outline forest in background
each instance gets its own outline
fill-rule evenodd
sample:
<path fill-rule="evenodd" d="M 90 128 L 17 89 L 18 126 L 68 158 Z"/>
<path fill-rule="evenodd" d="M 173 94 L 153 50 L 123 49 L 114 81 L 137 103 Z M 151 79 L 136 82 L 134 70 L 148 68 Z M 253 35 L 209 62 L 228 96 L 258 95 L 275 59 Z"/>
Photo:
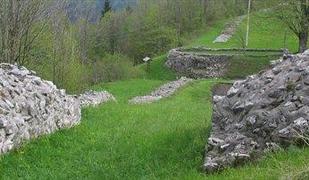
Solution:
<path fill-rule="evenodd" d="M 71 92 L 78 92 L 90 86 L 100 82 L 107 82 L 131 78 L 140 77 L 145 73 L 135 66 L 140 64 L 145 56 L 153 57 L 166 53 L 169 49 L 183 45 L 196 35 L 207 30 L 213 22 L 245 14 L 247 7 L 247 0 L 180 0 L 176 1 L 162 0 L 139 0 L 135 6 L 127 6 L 126 8 L 114 10 L 111 6 L 109 1 L 104 1 L 104 8 L 97 20 L 93 20 L 94 14 L 99 12 L 93 10 L 97 4 L 97 0 L 75 1 L 73 7 L 71 1 L 55 0 L 0 0 L 0 61 L 7 63 L 17 63 L 35 71 L 43 78 L 53 81 L 56 85 Z M 252 9 L 259 9 L 264 8 L 264 3 L 254 3 Z"/>

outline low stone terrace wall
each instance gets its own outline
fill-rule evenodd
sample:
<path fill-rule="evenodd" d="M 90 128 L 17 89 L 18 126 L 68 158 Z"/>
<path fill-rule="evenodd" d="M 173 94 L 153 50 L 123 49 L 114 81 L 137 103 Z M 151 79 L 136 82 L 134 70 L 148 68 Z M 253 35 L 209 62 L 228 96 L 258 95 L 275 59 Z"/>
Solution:
<path fill-rule="evenodd" d="M 178 73 L 180 76 L 184 76 L 197 79 L 200 78 L 206 78 L 223 77 L 225 74 L 230 64 L 231 59 L 236 58 L 241 56 L 250 57 L 267 57 L 275 59 L 285 54 L 287 51 L 283 50 L 269 49 L 239 49 L 235 48 L 227 49 L 215 49 L 200 47 L 194 48 L 179 48 L 173 49 L 169 52 L 168 57 L 168 61 L 166 62 L 166 66 Z"/>

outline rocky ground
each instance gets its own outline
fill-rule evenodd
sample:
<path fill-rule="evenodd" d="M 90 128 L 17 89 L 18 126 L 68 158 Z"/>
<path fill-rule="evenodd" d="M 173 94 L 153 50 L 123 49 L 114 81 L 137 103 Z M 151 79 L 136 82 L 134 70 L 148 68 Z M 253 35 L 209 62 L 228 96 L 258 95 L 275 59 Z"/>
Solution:
<path fill-rule="evenodd" d="M 96 106 L 109 101 L 116 101 L 115 97 L 113 95 L 106 91 L 98 92 L 92 91 L 88 91 L 83 94 L 81 94 L 78 98 L 80 101 L 82 107 Z"/>
<path fill-rule="evenodd" d="M 42 135 L 49 134 L 64 128 L 69 128 L 80 123 L 81 117 L 81 107 L 94 106 L 115 99 L 112 95 L 105 91 L 101 92 L 87 92 L 79 96 L 66 94 L 65 90 L 58 89 L 52 82 L 43 80 L 34 73 L 23 67 L 7 64 L 0 64 L 0 154 L 8 152 L 14 148 L 19 147 L 24 141 L 38 137 Z"/>
<path fill-rule="evenodd" d="M 75 125 L 79 124 L 81 118 L 80 103 L 74 96 L 67 95 L 64 90 L 59 90 L 52 82 L 43 80 L 35 75 L 35 73 L 24 68 L 8 64 L 1 64 L 0 67 L 0 154 L 5 153 L 21 145 L 23 141 L 38 137 L 45 134 L 49 134 L 63 128 L 69 128 Z"/>
<path fill-rule="evenodd" d="M 274 63 L 272 69 L 260 73 L 249 77 L 245 80 L 235 82 L 233 86 L 228 91 L 226 96 L 220 96 L 216 95 L 213 99 L 214 103 L 213 122 L 212 132 L 209 138 L 204 167 L 205 171 L 211 172 L 224 169 L 229 166 L 235 166 L 260 157 L 266 152 L 285 148 L 291 145 L 308 145 L 309 125 L 309 50 L 307 52 L 293 56 L 288 56 Z"/>
<path fill-rule="evenodd" d="M 201 55 L 193 52 L 188 52 L 182 48 L 177 48 L 169 51 L 168 58 L 165 64 L 165 66 L 172 70 L 181 76 L 185 76 L 193 79 L 208 78 L 223 77 L 227 71 L 228 66 L 232 56 L 228 55 L 220 54 L 216 55 L 208 54 Z M 199 51 L 199 48 L 195 49 Z"/>
<path fill-rule="evenodd" d="M 143 96 L 139 96 L 134 98 L 129 101 L 129 103 L 134 104 L 141 104 L 150 103 L 161 100 L 162 99 L 168 97 L 172 95 L 180 88 L 192 81 L 192 79 L 191 79 L 183 77 L 178 80 L 170 82 L 162 86 L 156 90 L 154 91 L 149 95 Z"/>
<path fill-rule="evenodd" d="M 225 96 L 229 90 L 232 86 L 232 84 L 226 83 L 220 83 L 222 84 L 218 84 L 214 86 L 212 92 L 213 96 Z"/>

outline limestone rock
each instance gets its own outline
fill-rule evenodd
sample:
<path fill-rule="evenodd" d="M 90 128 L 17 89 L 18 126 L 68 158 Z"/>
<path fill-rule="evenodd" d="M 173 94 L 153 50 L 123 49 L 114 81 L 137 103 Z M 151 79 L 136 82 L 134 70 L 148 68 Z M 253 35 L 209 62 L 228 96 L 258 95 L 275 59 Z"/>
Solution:
<path fill-rule="evenodd" d="M 219 55 L 221 54 L 215 55 L 203 55 L 203 56 L 189 52 L 183 52 L 184 49 L 180 48 L 176 48 L 171 50 L 168 55 L 168 59 L 165 65 L 179 74 L 179 75 L 184 76 L 195 79 L 202 78 L 208 78 L 221 77 L 226 73 L 227 69 L 227 67 L 232 56 L 228 55 Z"/>
<path fill-rule="evenodd" d="M 291 55 L 287 58 L 275 62 L 273 68 L 265 71 L 257 75 L 249 77 L 245 80 L 234 83 L 233 87 L 229 90 L 226 96 L 214 96 L 214 107 L 211 138 L 208 141 L 208 147 L 206 151 L 205 162 L 203 166 L 205 171 L 211 172 L 221 170 L 227 167 L 239 165 L 259 157 L 270 150 L 283 149 L 293 144 L 297 145 L 302 144 L 306 144 L 303 137 L 309 135 L 309 80 L 309 73 L 306 72 L 309 66 L 309 51 L 303 54 Z"/>
<path fill-rule="evenodd" d="M 82 108 L 83 107 L 96 106 L 109 101 L 116 101 L 115 97 L 111 94 L 106 91 L 97 92 L 93 91 L 88 91 L 83 94 L 82 94 L 77 98 L 80 100 Z"/>
<path fill-rule="evenodd" d="M 149 95 L 144 96 L 140 96 L 132 98 L 129 102 L 129 103 L 134 104 L 142 104 L 155 102 L 167 97 L 168 97 L 174 94 L 178 89 L 182 87 L 188 83 L 192 81 L 192 79 L 188 79 L 188 78 L 183 77 L 178 80 L 170 82 L 166 84 L 165 84 L 154 91 Z"/>
<path fill-rule="evenodd" d="M 213 42 L 214 43 L 223 43 L 228 42 L 230 38 L 232 38 L 236 31 L 238 26 L 239 26 L 246 17 L 244 14 L 244 16 L 240 16 L 236 18 L 236 19 L 231 22 L 227 23 L 225 28 L 222 32 L 221 35 L 216 38 Z"/>
<path fill-rule="evenodd" d="M 0 64 L 0 154 L 5 153 L 21 145 L 25 141 L 45 134 L 49 134 L 64 128 L 69 128 L 80 123 L 81 116 L 79 100 L 73 96 L 67 95 L 60 90 L 51 82 L 43 80 L 35 75 L 35 73 L 26 69 L 27 68 L 8 64 Z"/>

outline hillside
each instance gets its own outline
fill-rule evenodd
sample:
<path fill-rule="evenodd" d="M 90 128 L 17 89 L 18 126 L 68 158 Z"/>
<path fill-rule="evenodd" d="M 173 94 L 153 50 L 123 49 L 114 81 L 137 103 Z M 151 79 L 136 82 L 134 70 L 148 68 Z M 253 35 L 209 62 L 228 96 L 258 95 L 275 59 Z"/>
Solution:
<path fill-rule="evenodd" d="M 249 48 L 257 48 L 280 49 L 285 46 L 291 52 L 297 52 L 298 45 L 297 42 L 297 37 L 290 31 L 286 27 L 282 22 L 280 22 L 275 18 L 270 18 L 268 13 L 260 12 L 253 14 L 251 18 L 251 29 L 249 39 Z M 205 30 L 205 31 L 201 36 L 195 37 L 184 46 L 186 48 L 203 46 L 210 48 L 241 48 L 242 46 L 239 40 L 240 34 L 244 34 L 246 27 L 246 21 L 243 21 L 236 33 L 227 43 L 213 43 L 217 36 L 219 36 L 221 32 L 224 28 L 226 23 L 234 19 L 229 19 L 216 22 Z M 250 57 L 246 58 L 239 58 L 232 61 L 228 74 L 223 78 L 232 79 L 244 78 L 249 75 L 257 73 L 262 70 L 269 67 L 269 64 L 272 59 L 263 57 L 261 58 L 255 58 Z M 161 78 L 173 79 L 175 75 L 165 67 L 165 63 L 167 55 L 163 55 L 154 59 L 151 63 L 150 69 L 146 77 L 153 79 L 163 79 Z M 140 67 L 146 70 L 146 66 L 143 65 Z M 284 41 L 286 35 L 287 39 Z"/>
<path fill-rule="evenodd" d="M 82 1 L 80 0 L 72 0 L 68 2 L 67 12 L 69 17 L 73 21 L 81 17 L 85 18 L 85 17 L 90 15 L 86 13 L 91 11 L 91 16 L 90 20 L 92 21 L 96 21 L 101 17 L 104 5 L 105 0 Z M 136 0 L 110 0 L 111 6 L 113 10 L 118 11 L 128 7 L 134 7 L 136 4 Z M 75 13 L 79 11 L 83 13 L 77 14 Z"/>
<path fill-rule="evenodd" d="M 292 52 L 297 52 L 297 37 L 289 30 L 287 26 L 276 18 L 272 17 L 270 13 L 261 11 L 263 12 L 256 12 L 252 14 L 250 20 L 249 44 L 248 48 L 266 48 L 279 49 L 284 47 L 288 49 Z M 237 30 L 235 35 L 226 43 L 212 43 L 224 28 L 225 24 L 233 19 L 226 20 L 220 21 L 216 23 L 208 29 L 208 33 L 205 33 L 205 35 L 199 37 L 192 42 L 191 42 L 189 46 L 205 46 L 215 48 L 221 48 L 242 47 L 242 42 L 241 44 L 240 39 L 244 37 L 246 30 L 247 21 L 243 21 L 240 26 Z"/>
<path fill-rule="evenodd" d="M 46 136 L 30 142 L 19 149 L 0 157 L 0 179 L 16 179 L 20 178 L 31 179 L 212 179 L 217 180 L 225 179 L 229 180 L 248 179 L 301 179 L 309 176 L 309 148 L 292 146 L 286 151 L 280 151 L 276 153 L 269 153 L 266 158 L 256 162 L 249 163 L 242 167 L 227 169 L 217 174 L 206 174 L 201 171 L 204 158 L 205 145 L 210 134 L 213 105 L 212 100 L 214 86 L 219 83 L 229 83 L 231 79 L 237 78 L 256 73 L 268 67 L 271 59 L 236 59 L 231 67 L 229 76 L 222 78 L 217 78 L 196 80 L 180 89 L 175 95 L 151 104 L 135 105 L 127 103 L 131 98 L 147 94 L 166 82 L 176 79 L 177 75 L 165 66 L 167 54 L 153 58 L 149 66 L 141 65 L 134 67 L 143 72 L 138 78 L 94 85 L 91 89 L 98 91 L 106 90 L 113 94 L 117 101 L 108 103 L 97 107 L 90 107 L 82 110 L 82 116 L 81 125 Z M 282 37 L 285 33 L 285 29 L 282 24 L 271 18 L 265 19 L 262 14 L 254 14 L 249 46 L 253 48 L 281 48 L 283 42 Z M 216 22 L 207 28 L 202 34 L 188 42 L 186 47 L 201 46 L 220 48 L 231 48 L 240 46 L 235 36 L 227 44 L 213 44 L 212 42 L 221 32 L 227 20 Z M 297 50 L 297 43 L 292 33 L 288 32 L 287 47 L 292 51 Z M 115 6 L 121 7 L 122 1 L 115 1 Z M 242 31 L 244 22 L 238 30 Z"/>
<path fill-rule="evenodd" d="M 127 7 L 129 6 L 133 7 L 132 6 L 136 5 L 136 2 L 138 1 L 134 0 L 110 0 L 112 8 L 116 10 L 122 9 Z M 102 0 L 96 0 L 98 5 L 98 7 L 102 8 L 103 10 L 104 2 L 106 1 Z"/>

